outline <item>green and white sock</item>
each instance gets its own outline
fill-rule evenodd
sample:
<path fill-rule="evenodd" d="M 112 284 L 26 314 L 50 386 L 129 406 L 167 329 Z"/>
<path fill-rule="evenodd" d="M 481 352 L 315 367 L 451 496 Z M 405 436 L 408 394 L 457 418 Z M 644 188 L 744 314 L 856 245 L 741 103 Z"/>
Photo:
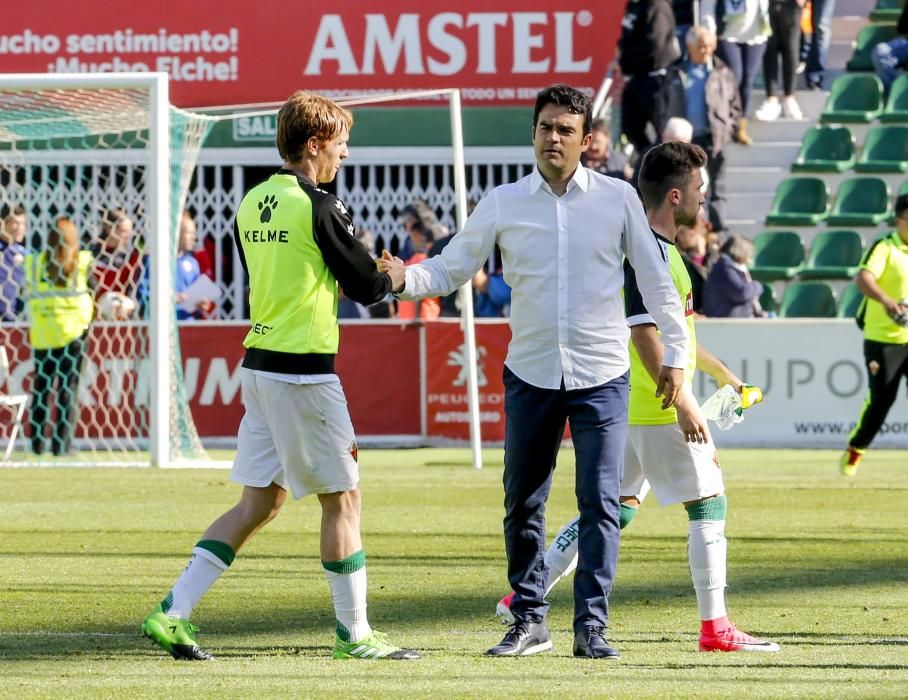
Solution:
<path fill-rule="evenodd" d="M 727 544 L 724 534 L 727 500 L 725 494 L 686 506 L 689 519 L 688 558 L 701 620 L 713 620 L 727 616 L 725 601 Z"/>
<path fill-rule="evenodd" d="M 366 638 L 372 631 L 367 619 L 367 581 L 364 550 L 360 550 L 342 560 L 322 563 L 331 592 L 335 612 L 337 636 L 345 642 L 355 642 Z"/>
<path fill-rule="evenodd" d="M 228 544 L 214 540 L 200 540 L 193 549 L 189 561 L 168 595 L 161 603 L 163 612 L 170 617 L 182 619 L 189 619 L 194 608 L 205 594 L 231 564 L 235 557 L 235 552 Z"/>
<path fill-rule="evenodd" d="M 544 555 L 545 563 L 548 570 L 548 584 L 545 592 L 545 596 L 565 577 L 577 568 L 578 554 L 579 516 L 573 519 L 562 528 L 555 537 Z"/>
<path fill-rule="evenodd" d="M 545 592 L 545 596 L 562 580 L 577 568 L 578 558 L 579 515 L 565 525 L 555 537 L 545 554 L 545 562 L 549 573 L 548 584 Z M 622 503 L 620 507 L 620 528 L 622 529 L 632 521 L 638 509 Z"/>

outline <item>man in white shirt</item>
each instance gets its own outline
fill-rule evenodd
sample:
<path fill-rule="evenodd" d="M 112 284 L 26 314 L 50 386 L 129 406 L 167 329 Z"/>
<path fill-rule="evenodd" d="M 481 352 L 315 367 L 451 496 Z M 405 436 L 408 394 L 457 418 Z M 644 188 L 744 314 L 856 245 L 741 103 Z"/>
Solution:
<path fill-rule="evenodd" d="M 505 503 L 504 533 L 515 621 L 501 643 L 486 652 L 494 656 L 522 656 L 550 650 L 553 646 L 545 621 L 545 506 L 565 425 L 569 420 L 576 453 L 576 492 L 580 514 L 579 561 L 575 582 L 574 656 L 613 658 L 620 654 L 605 641 L 609 596 L 616 567 L 619 538 L 619 487 L 627 428 L 629 337 L 621 295 L 625 255 L 637 271 L 644 300 L 663 332 L 664 362 L 657 389 L 665 407 L 671 406 L 682 384 L 688 341 L 683 311 L 662 252 L 649 227 L 640 200 L 630 185 L 579 166 L 580 157 L 591 141 L 591 109 L 588 99 L 570 86 L 554 85 L 538 93 L 534 112 L 533 137 L 537 168 L 519 181 L 497 187 L 480 201 L 461 232 L 455 235 L 442 254 L 407 268 L 405 286 L 394 290 L 404 300 L 446 295 L 469 281 L 498 245 L 502 253 L 504 280 L 512 287 L 511 324 L 512 336 L 504 373 L 506 421 L 504 485 Z M 380 271 L 400 261 L 379 261 Z"/>

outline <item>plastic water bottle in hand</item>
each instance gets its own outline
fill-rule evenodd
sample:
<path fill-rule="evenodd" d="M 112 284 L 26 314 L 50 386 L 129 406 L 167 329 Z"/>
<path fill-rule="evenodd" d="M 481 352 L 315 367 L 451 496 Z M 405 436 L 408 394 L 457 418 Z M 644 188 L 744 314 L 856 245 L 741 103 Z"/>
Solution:
<path fill-rule="evenodd" d="M 762 392 L 758 387 L 743 384 L 741 394 L 732 385 L 725 385 L 719 389 L 702 404 L 701 410 L 705 418 L 712 421 L 722 430 L 728 430 L 735 424 L 743 421 L 743 410 L 752 406 L 762 401 Z"/>

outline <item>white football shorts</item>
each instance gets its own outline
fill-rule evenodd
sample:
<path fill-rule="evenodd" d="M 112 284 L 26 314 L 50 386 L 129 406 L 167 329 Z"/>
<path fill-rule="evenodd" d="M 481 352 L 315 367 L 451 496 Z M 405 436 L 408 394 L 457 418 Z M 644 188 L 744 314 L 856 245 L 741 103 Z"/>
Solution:
<path fill-rule="evenodd" d="M 311 494 L 344 492 L 354 489 L 359 481 L 355 436 L 346 401 L 339 379 L 313 384 L 298 384 L 275 380 L 242 368 L 242 388 L 245 413 L 238 431 L 237 450 L 231 475 L 233 481 L 246 486 L 265 487 L 273 483 L 289 489 L 295 499 Z"/>
<path fill-rule="evenodd" d="M 621 485 L 621 497 L 636 497 L 642 501 L 648 490 L 647 482 L 662 506 L 691 501 L 724 493 L 724 484 L 715 446 L 712 442 L 704 444 L 687 442 L 677 423 L 662 425 L 630 425 L 625 452 L 624 470 Z"/>

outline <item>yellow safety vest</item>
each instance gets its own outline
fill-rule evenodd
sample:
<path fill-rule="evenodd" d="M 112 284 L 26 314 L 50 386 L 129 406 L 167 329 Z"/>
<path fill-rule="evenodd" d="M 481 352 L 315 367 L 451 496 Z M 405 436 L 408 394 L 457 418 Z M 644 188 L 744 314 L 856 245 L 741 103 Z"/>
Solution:
<path fill-rule="evenodd" d="M 88 275 L 93 263 L 93 255 L 87 251 L 79 251 L 77 273 L 67 287 L 54 286 L 46 277 L 47 253 L 29 254 L 25 261 L 25 278 L 28 295 L 29 333 L 32 349 L 47 349 L 63 347 L 84 334 L 93 318 L 94 306 L 88 287 Z"/>

